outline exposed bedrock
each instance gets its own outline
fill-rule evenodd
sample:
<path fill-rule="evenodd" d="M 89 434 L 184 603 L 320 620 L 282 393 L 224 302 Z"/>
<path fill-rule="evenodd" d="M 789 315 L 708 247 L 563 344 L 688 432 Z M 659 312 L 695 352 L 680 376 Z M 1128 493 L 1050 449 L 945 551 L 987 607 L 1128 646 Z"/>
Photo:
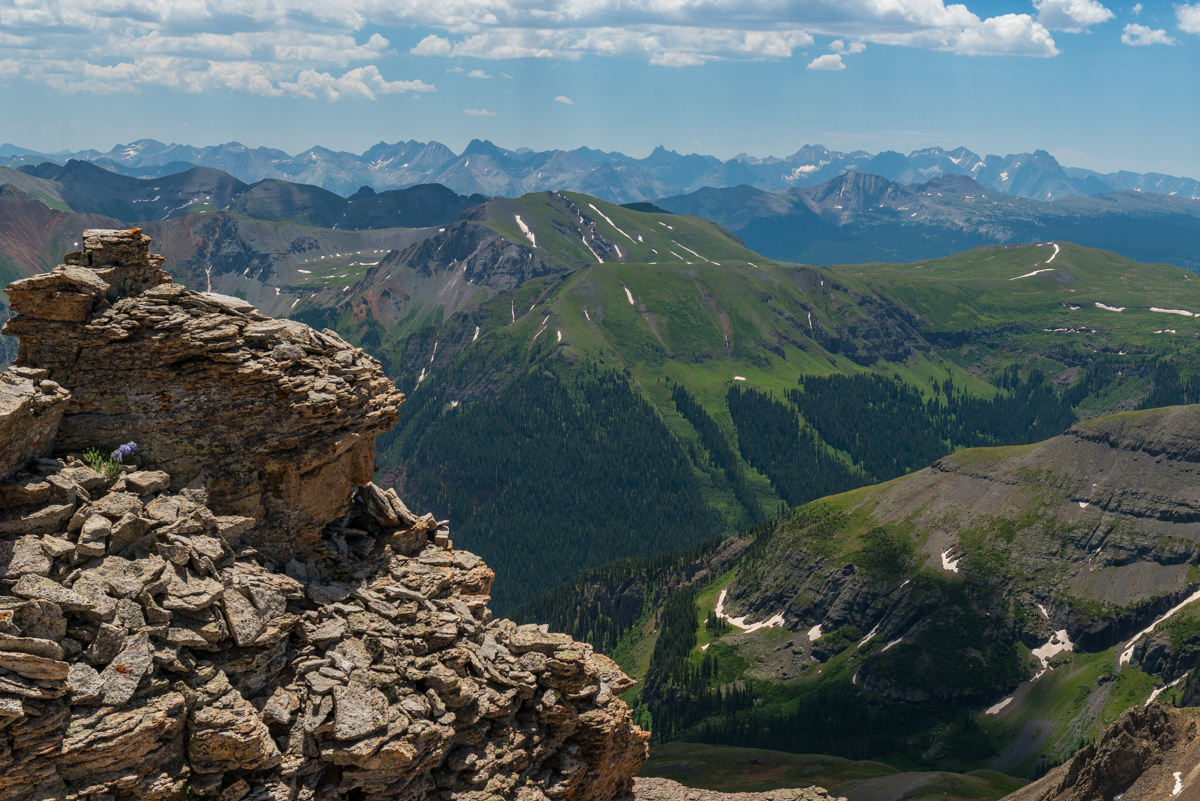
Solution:
<path fill-rule="evenodd" d="M 648 741 L 617 696 L 634 684 L 612 661 L 567 636 L 493 617 L 487 603 L 494 574 L 476 555 L 454 550 L 445 521 L 410 512 L 395 493 L 372 485 L 373 435 L 393 424 L 401 397 L 371 359 L 328 332 L 266 318 L 236 299 L 187 291 L 167 279 L 140 232 L 88 231 L 85 249 L 53 272 L 10 285 L 16 316 L 5 330 L 21 338 L 20 364 L 0 381 L 0 553 L 0 801 L 63 799 L 178 801 L 197 796 L 230 801 L 608 800 L 628 798 Z M 125 463 L 89 459 L 82 449 L 97 446 L 105 453 L 128 439 L 141 446 Z"/>
<path fill-rule="evenodd" d="M 204 474 L 215 513 L 250 516 L 258 521 L 250 540 L 283 562 L 314 547 L 321 526 L 345 506 L 354 487 L 369 482 L 374 468 L 374 436 L 394 426 L 401 398 L 374 360 L 330 331 L 318 332 L 296 322 L 270 319 L 236 298 L 186 290 L 160 269 L 161 258 L 148 253 L 149 238 L 136 231 L 86 231 L 83 251 L 67 255 L 67 263 L 45 274 L 15 282 L 8 288 L 15 316 L 5 324 L 4 333 L 21 338 L 17 366 L 49 371 L 46 377 L 71 392 L 58 435 L 58 449 L 80 451 L 134 439 L 145 466 L 167 471 L 178 489 Z"/>

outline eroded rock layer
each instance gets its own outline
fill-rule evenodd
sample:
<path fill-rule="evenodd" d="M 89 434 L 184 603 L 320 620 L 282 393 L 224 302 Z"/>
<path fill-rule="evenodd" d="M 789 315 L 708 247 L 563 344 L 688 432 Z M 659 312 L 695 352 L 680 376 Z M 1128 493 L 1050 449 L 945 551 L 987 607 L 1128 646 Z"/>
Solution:
<path fill-rule="evenodd" d="M 1067 762 L 1036 782 L 1006 797 L 1003 801 L 1107 801 L 1121 798 L 1127 801 L 1154 801 L 1158 799 L 1175 799 L 1189 801 L 1200 798 L 1200 741 L 1197 737 L 1197 715 L 1194 709 L 1176 710 L 1157 702 L 1130 709 L 1104 731 L 1096 742 L 1083 747 Z"/>
<path fill-rule="evenodd" d="M 177 490 L 204 473 L 214 512 L 255 517 L 254 544 L 284 561 L 315 546 L 321 526 L 341 512 L 354 488 L 370 481 L 374 465 L 374 436 L 394 426 L 401 399 L 375 360 L 329 331 L 317 332 L 297 322 L 268 319 L 243 300 L 184 289 L 160 269 L 161 258 L 149 253 L 149 238 L 136 231 L 85 231 L 83 251 L 67 255 L 67 263 L 45 274 L 15 282 L 8 289 L 15 316 L 5 324 L 4 333 L 20 338 L 18 366 L 47 370 L 47 377 L 71 392 L 56 443 L 61 450 L 107 447 L 131 439 L 138 442 L 143 463 L 171 473 Z"/>
<path fill-rule="evenodd" d="M 0 800 L 65 799 L 179 801 L 196 795 L 230 801 L 493 799 L 605 801 L 627 797 L 646 754 L 646 739 L 617 695 L 634 684 L 613 662 L 567 636 L 492 618 L 488 603 L 493 573 L 476 555 L 454 550 L 445 522 L 409 511 L 394 492 L 369 483 L 373 433 L 393 421 L 400 398 L 374 362 L 333 335 L 265 318 L 235 299 L 190 292 L 166 280 L 139 233 L 88 232 L 87 249 L 50 274 L 14 284 L 9 290 L 19 314 L 6 329 L 21 336 L 21 366 L 3 377 L 15 401 L 0 406 L 0 432 L 29 424 L 31 435 L 0 450 L 14 466 L 0 485 Z M 107 450 L 131 438 L 141 445 L 131 463 L 89 461 L 79 449 L 93 444 Z"/>

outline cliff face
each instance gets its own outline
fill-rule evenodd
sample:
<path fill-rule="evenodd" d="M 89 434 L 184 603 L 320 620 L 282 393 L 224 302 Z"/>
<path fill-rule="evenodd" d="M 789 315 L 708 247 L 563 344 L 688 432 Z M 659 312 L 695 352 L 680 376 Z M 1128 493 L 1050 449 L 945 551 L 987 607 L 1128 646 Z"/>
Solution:
<path fill-rule="evenodd" d="M 5 329 L 21 338 L 21 366 L 3 378 L 0 431 L 26 431 L 24 440 L 4 439 L 0 487 L 0 798 L 182 799 L 189 793 L 228 801 L 336 799 L 573 799 L 599 801 L 626 796 L 646 753 L 646 739 L 617 695 L 633 684 L 613 663 L 570 637 L 493 618 L 487 604 L 493 575 L 477 556 L 453 549 L 446 525 L 409 511 L 395 494 L 369 484 L 374 433 L 390 424 L 401 399 L 373 361 L 331 334 L 266 319 L 235 299 L 190 292 L 168 282 L 137 232 L 89 232 L 86 250 L 55 271 L 9 287 L 18 315 Z M 79 459 L 79 449 L 137 440 L 137 462 L 97 471 Z"/>
<path fill-rule="evenodd" d="M 316 547 L 320 526 L 340 513 L 354 488 L 370 481 L 374 463 L 373 436 L 394 426 L 401 398 L 373 359 L 329 331 L 318 332 L 295 322 L 272 320 L 236 298 L 185 290 L 160 269 L 161 258 L 148 253 L 149 238 L 136 231 L 88 231 L 84 251 L 68 255 L 66 266 L 11 284 L 8 290 L 16 316 L 5 325 L 4 333 L 21 338 L 17 365 L 46 370 L 49 378 L 72 393 L 56 440 L 59 450 L 77 450 L 135 440 L 144 464 L 171 473 L 176 490 L 204 474 L 214 512 L 250 516 L 257 521 L 251 541 L 282 561 Z"/>
<path fill-rule="evenodd" d="M 1097 741 L 1082 748 L 1068 762 L 1021 790 L 1006 797 L 1003 801 L 1109 801 L 1118 797 L 1134 801 L 1175 798 L 1186 801 L 1200 798 L 1200 742 L 1197 738 L 1197 716 L 1193 709 L 1176 710 L 1159 703 L 1152 703 L 1147 706 L 1130 709 L 1104 731 Z"/>

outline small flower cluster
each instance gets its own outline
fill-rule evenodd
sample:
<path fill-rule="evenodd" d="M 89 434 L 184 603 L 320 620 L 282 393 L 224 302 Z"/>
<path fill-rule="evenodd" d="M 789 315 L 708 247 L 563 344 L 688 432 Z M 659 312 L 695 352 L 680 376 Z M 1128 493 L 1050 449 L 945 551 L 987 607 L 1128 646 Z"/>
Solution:
<path fill-rule="evenodd" d="M 111 460 L 117 462 L 122 462 L 124 458 L 132 454 L 138 447 L 136 442 L 132 441 L 121 445 L 109 455 Z"/>
<path fill-rule="evenodd" d="M 105 458 L 103 451 L 96 447 L 90 448 L 84 453 L 84 461 L 93 469 L 104 474 L 109 478 L 115 478 L 120 474 L 122 461 L 131 455 L 137 450 L 138 444 L 132 441 L 121 445 Z"/>

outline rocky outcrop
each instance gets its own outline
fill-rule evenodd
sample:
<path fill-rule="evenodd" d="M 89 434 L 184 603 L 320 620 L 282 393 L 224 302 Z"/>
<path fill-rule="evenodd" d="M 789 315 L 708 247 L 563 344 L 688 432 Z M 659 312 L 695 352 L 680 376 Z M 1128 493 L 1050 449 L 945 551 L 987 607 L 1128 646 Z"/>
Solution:
<path fill-rule="evenodd" d="M 59 449 L 111 448 L 116 441 L 136 440 L 144 465 L 169 472 L 177 490 L 204 474 L 215 513 L 252 516 L 257 522 L 250 541 L 285 562 L 316 547 L 321 526 L 341 511 L 354 488 L 370 481 L 374 466 L 374 436 L 394 426 L 401 398 L 374 360 L 330 331 L 318 332 L 296 322 L 269 319 L 237 298 L 186 290 L 160 269 L 162 258 L 148 253 L 149 238 L 136 231 L 85 231 L 83 251 L 67 255 L 67 263 L 45 274 L 15 282 L 8 288 L 15 316 L 4 327 L 5 334 L 20 337 L 19 366 L 47 371 L 47 377 L 71 392 L 58 436 Z"/>
<path fill-rule="evenodd" d="M 831 796 L 825 789 L 818 787 L 796 788 L 787 788 L 762 792 L 727 793 L 687 787 L 669 779 L 648 777 L 636 779 L 634 793 L 636 801 L 846 801 L 845 798 Z"/>
<path fill-rule="evenodd" d="M 3 448 L 0 452 L 0 479 L 4 478 L 36 456 L 46 455 L 53 441 L 65 410 L 68 393 L 48 378 L 48 372 L 43 370 L 15 368 L 0 375 L 0 442 Z"/>
<path fill-rule="evenodd" d="M 241 539 L 253 520 L 213 514 L 199 485 L 172 494 L 165 473 L 132 469 L 110 480 L 71 457 L 44 460 L 0 490 L 6 509 L 0 555 L 0 651 L 0 799 L 109 795 L 145 799 L 181 799 L 185 790 L 228 799 L 363 798 L 418 799 L 440 790 L 448 797 L 612 799 L 624 795 L 645 755 L 645 739 L 616 695 L 633 684 L 611 661 L 564 635 L 492 618 L 487 605 L 493 574 L 475 555 L 455 550 L 430 516 L 413 516 L 393 493 L 364 485 L 338 521 L 324 532 L 325 552 L 306 562 L 290 561 L 285 571 Z"/>
<path fill-rule="evenodd" d="M 55 798 L 254 801 L 485 799 L 601 801 L 626 797 L 646 753 L 646 738 L 617 696 L 633 684 L 614 663 L 582 643 L 542 627 L 492 619 L 488 603 L 493 573 L 477 556 L 454 549 L 445 522 L 411 512 L 396 495 L 362 479 L 372 430 L 394 414 L 399 397 L 371 361 L 332 335 L 270 321 L 232 299 L 190 292 L 163 280 L 137 232 L 96 232 L 74 263 L 12 289 L 23 358 L 68 379 L 74 395 L 23 367 L 15 375 L 67 409 L 57 436 L 0 485 L 0 801 Z M 83 443 L 103 442 L 106 450 L 127 437 L 142 443 L 134 462 L 97 472 L 80 458 Z M 267 522 L 230 511 L 256 491 Z M 290 549 L 269 534 L 288 524 L 302 541 Z M 258 482 L 240 497 L 225 468 Z M 154 376 L 166 379 L 164 393 L 191 393 L 161 400 L 150 391 Z M 285 457 L 317 459 L 308 471 L 283 464 Z M 0 430 L 26 410 L 0 408 Z M 173 428 L 178 425 L 203 439 L 189 446 Z M 187 481 L 158 468 L 169 464 L 185 469 Z M 206 321 L 228 330 L 206 340 Z M 221 424 L 202 432 L 206 411 Z"/>
<path fill-rule="evenodd" d="M 1007 797 L 1004 801 L 1107 801 L 1122 797 L 1128 801 L 1175 798 L 1185 801 L 1200 797 L 1200 743 L 1197 737 L 1197 720 L 1193 710 L 1174 710 L 1157 702 L 1145 707 L 1135 707 L 1127 711 L 1103 732 L 1097 741 L 1082 748 L 1067 762 L 1038 781 Z"/>

